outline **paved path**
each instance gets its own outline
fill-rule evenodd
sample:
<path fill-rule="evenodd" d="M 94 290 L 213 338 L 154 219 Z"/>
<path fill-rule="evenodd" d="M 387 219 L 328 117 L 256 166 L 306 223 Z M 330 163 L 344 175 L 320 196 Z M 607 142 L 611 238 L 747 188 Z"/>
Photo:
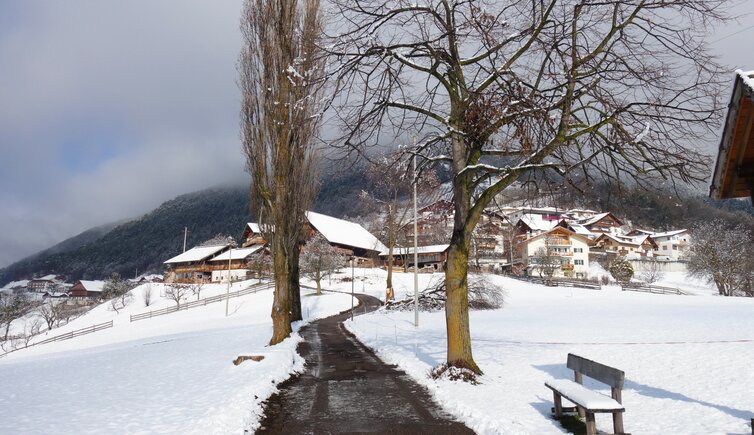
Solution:
<path fill-rule="evenodd" d="M 280 385 L 280 391 L 267 401 L 264 419 L 257 434 L 315 434 L 346 433 L 435 434 L 473 434 L 473 432 L 444 413 L 432 400 L 427 391 L 394 366 L 385 364 L 340 324 L 350 316 L 346 313 L 314 322 L 299 331 L 306 341 L 299 345 L 298 351 L 306 359 L 307 367 L 306 372 Z M 379 307 L 381 301 L 368 295 L 357 295 L 361 304 L 356 312 L 373 311 Z"/>

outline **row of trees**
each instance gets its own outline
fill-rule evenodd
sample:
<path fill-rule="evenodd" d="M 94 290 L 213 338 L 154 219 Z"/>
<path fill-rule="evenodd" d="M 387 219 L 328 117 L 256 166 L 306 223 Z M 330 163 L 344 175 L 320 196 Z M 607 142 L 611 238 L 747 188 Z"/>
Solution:
<path fill-rule="evenodd" d="M 329 7 L 337 34 L 325 37 L 318 0 L 246 0 L 242 22 L 244 42 L 239 68 L 243 102 L 241 113 L 242 136 L 252 180 L 252 202 L 271 239 L 276 273 L 273 344 L 290 334 L 290 321 L 301 317 L 297 307 L 297 253 L 302 217 L 313 181 L 311 151 L 326 101 L 333 101 L 334 122 L 340 121 L 342 135 L 329 142 L 348 156 L 370 156 L 370 148 L 395 141 L 408 143 L 407 132 L 419 135 L 417 144 L 403 146 L 404 161 L 418 156 L 420 172 L 442 164 L 450 169 L 454 220 L 446 269 L 447 364 L 481 373 L 472 356 L 468 310 L 468 272 L 471 238 L 484 210 L 497 195 L 519 180 L 537 180 L 537 175 L 548 171 L 564 182 L 582 186 L 595 179 L 649 186 L 661 179 L 671 183 L 700 181 L 707 177 L 709 158 L 697 151 L 700 139 L 715 134 L 721 113 L 717 104 L 719 92 L 727 78 L 704 44 L 709 24 L 726 20 L 727 0 L 644 0 L 640 2 L 530 0 L 415 3 L 408 0 L 332 0 Z M 324 78 L 330 79 L 335 100 L 322 99 Z"/>

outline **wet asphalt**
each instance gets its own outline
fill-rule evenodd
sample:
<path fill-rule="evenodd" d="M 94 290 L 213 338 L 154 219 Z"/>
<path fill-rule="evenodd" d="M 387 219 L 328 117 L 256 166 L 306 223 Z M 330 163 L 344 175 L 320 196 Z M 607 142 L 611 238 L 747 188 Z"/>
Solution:
<path fill-rule="evenodd" d="M 279 385 L 280 390 L 265 403 L 265 416 L 256 434 L 353 434 L 358 433 L 389 434 L 474 434 L 471 430 L 454 420 L 434 403 L 428 392 L 395 366 L 383 363 L 372 351 L 357 340 L 341 323 L 350 317 L 350 311 L 314 322 L 299 331 L 305 341 L 300 344 L 297 350 L 306 359 L 306 372 Z M 374 297 L 358 294 L 359 303 L 356 313 L 370 312 L 380 307 L 380 301 Z"/>

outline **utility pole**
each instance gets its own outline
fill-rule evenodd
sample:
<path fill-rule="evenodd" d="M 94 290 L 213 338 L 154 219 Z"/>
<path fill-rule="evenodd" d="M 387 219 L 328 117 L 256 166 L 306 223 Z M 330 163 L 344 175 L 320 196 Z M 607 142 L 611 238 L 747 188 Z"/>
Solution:
<path fill-rule="evenodd" d="M 187 234 L 187 227 L 184 227 L 184 231 L 183 248 L 183 252 L 187 251 L 186 250 Z"/>
<path fill-rule="evenodd" d="M 418 233 L 417 210 L 417 186 L 416 163 L 416 154 L 414 154 L 413 165 L 413 201 L 414 223 L 414 297 L 415 327 L 419 326 L 418 295 Z M 414 138 L 414 147 L 416 150 L 416 141 Z"/>
<path fill-rule="evenodd" d="M 232 249 L 235 242 L 231 237 L 228 238 L 229 248 L 228 273 L 227 278 L 226 303 L 225 317 L 228 317 L 229 311 L 229 296 L 231 284 L 231 271 Z"/>
<path fill-rule="evenodd" d="M 352 293 L 352 299 L 351 301 L 352 305 L 351 310 L 351 321 L 353 321 L 354 309 L 354 257 L 351 258 L 352 278 L 351 280 L 352 284 L 352 290 L 351 295 Z"/>

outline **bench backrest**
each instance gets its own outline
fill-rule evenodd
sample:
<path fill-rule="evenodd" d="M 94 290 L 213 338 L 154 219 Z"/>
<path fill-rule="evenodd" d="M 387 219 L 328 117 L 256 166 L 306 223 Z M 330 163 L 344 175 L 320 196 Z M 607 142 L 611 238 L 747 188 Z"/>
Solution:
<path fill-rule="evenodd" d="M 621 390 L 623 387 L 625 375 L 623 371 L 613 368 L 579 356 L 569 353 L 567 360 L 567 367 L 577 372 L 608 385 L 614 389 Z"/>

